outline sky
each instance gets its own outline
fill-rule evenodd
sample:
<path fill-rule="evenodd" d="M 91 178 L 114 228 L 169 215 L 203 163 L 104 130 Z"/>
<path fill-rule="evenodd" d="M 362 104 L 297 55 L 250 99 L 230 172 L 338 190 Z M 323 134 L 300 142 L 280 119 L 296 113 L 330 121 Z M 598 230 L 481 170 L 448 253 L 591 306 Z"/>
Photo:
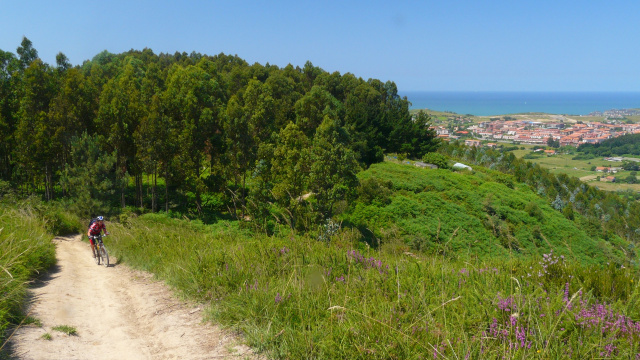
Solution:
<path fill-rule="evenodd" d="M 212 1 L 120 0 L 98 1 L 64 1 L 0 0 L 0 50 L 15 53 L 24 36 L 31 40 L 41 59 L 54 66 L 56 53 L 63 52 L 75 66 L 105 50 L 113 53 L 150 48 L 154 53 L 195 52 L 210 55 L 222 53 L 236 55 L 250 63 L 302 66 L 308 61 L 328 72 L 351 73 L 364 79 L 373 78 L 395 82 L 400 91 L 640 91 L 640 32 L 636 21 L 640 12 L 640 0 L 583 1 L 553 0 L 521 1 L 517 0 L 469 1 L 456 0 L 420 1 L 305 1 L 246 1 L 240 0 Z"/>

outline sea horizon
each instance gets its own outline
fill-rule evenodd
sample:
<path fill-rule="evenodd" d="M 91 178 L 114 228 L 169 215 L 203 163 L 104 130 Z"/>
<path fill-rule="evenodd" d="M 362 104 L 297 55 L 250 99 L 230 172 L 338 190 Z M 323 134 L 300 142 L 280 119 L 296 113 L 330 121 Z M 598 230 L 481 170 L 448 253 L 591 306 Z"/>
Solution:
<path fill-rule="evenodd" d="M 410 109 L 428 109 L 436 111 L 448 111 L 463 115 L 491 116 L 527 113 L 542 113 L 564 115 L 587 115 L 594 112 L 602 112 L 615 109 L 640 109 L 640 91 L 399 91 L 399 96 L 406 96 L 411 103 Z"/>

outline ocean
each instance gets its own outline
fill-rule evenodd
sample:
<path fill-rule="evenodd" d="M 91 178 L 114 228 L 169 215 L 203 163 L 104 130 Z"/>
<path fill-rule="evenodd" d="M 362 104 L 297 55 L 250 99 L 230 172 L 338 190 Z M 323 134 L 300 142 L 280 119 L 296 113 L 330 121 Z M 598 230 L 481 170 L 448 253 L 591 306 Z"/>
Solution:
<path fill-rule="evenodd" d="M 534 112 L 539 112 L 551 114 L 578 115 L 585 115 L 597 111 L 605 111 L 615 109 L 640 109 L 640 92 L 460 92 L 410 91 L 403 92 L 399 91 L 399 96 L 406 96 L 411 103 L 410 109 L 428 109 L 438 111 L 450 111 L 460 114 L 469 114 L 479 116 L 501 115 Z"/>

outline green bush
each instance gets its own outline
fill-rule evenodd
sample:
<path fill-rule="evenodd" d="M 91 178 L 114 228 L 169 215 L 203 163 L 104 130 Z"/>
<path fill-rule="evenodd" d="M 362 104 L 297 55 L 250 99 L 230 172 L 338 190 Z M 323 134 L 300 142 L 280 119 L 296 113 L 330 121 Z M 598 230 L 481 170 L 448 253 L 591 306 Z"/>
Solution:
<path fill-rule="evenodd" d="M 449 158 L 444 155 L 440 153 L 434 152 L 429 152 L 431 153 L 426 153 L 423 158 L 423 161 L 437 166 L 442 169 L 448 169 L 450 168 L 449 163 Z"/>

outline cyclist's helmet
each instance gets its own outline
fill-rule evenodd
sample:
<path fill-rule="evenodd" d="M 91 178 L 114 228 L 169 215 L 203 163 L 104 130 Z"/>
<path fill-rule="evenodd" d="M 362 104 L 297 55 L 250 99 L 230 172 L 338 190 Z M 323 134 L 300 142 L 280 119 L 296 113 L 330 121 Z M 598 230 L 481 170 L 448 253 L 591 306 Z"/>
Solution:
<path fill-rule="evenodd" d="M 103 221 L 104 219 L 104 217 L 102 216 L 98 216 L 97 219 L 99 221 Z"/>

